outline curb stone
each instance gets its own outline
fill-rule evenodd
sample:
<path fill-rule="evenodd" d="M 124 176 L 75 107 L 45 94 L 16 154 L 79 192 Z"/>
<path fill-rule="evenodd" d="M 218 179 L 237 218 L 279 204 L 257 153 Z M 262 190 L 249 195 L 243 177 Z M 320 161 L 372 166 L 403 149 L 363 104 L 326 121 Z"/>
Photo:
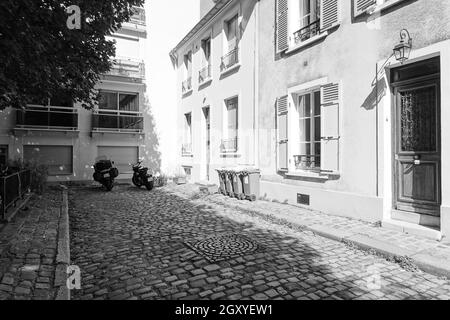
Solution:
<path fill-rule="evenodd" d="M 70 300 L 70 292 L 67 286 L 67 268 L 70 264 L 70 248 L 69 227 L 68 204 L 68 191 L 67 187 L 61 185 L 62 195 L 62 203 L 60 211 L 59 221 L 58 232 L 57 255 L 56 260 L 57 265 L 55 275 L 55 281 L 54 285 L 57 290 L 56 300 Z"/>
<path fill-rule="evenodd" d="M 284 224 L 288 226 L 296 225 L 300 226 L 306 230 L 325 238 L 335 241 L 350 244 L 361 250 L 367 251 L 372 250 L 385 258 L 392 258 L 395 260 L 404 258 L 408 258 L 412 264 L 422 271 L 433 275 L 450 279 L 450 261 L 445 259 L 441 259 L 421 251 L 412 251 L 392 244 L 386 241 L 375 239 L 365 235 L 338 229 L 323 225 L 306 223 L 304 225 L 300 223 L 292 221 L 283 217 L 279 217 L 275 214 L 268 214 L 262 213 L 257 210 L 251 210 L 252 214 L 256 214 L 262 216 L 269 217 L 272 222 L 276 224 Z M 223 203 L 222 201 L 212 200 L 214 203 L 230 207 L 239 208 L 239 206 L 234 206 L 230 204 Z M 244 208 L 244 211 L 248 210 Z"/>

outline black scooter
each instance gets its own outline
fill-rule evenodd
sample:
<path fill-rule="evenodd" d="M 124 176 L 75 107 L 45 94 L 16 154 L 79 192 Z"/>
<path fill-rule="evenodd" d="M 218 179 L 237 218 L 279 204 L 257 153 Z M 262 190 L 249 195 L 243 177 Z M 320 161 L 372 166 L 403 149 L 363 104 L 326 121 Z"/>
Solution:
<path fill-rule="evenodd" d="M 101 157 L 97 159 L 94 165 L 94 169 L 95 171 L 93 175 L 94 181 L 101 183 L 105 187 L 107 191 L 112 191 L 114 184 L 114 179 L 118 177 L 119 173 L 118 169 L 114 166 L 114 162 L 110 160 L 106 159 L 106 157 Z"/>
<path fill-rule="evenodd" d="M 151 191 L 153 189 L 154 185 L 154 180 L 152 174 L 148 173 L 149 169 L 145 167 L 142 166 L 142 161 L 139 161 L 136 165 L 132 165 L 133 173 L 132 181 L 135 186 L 139 188 L 143 186 L 145 186 L 147 190 Z"/>

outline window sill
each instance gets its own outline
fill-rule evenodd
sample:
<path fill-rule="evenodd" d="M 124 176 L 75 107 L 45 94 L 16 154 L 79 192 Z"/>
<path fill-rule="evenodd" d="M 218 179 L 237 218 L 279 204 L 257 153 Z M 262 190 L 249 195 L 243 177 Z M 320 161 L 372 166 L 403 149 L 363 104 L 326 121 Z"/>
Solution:
<path fill-rule="evenodd" d="M 186 158 L 192 158 L 195 156 L 191 153 L 185 153 L 181 155 L 183 156 L 181 157 Z"/>
<path fill-rule="evenodd" d="M 208 85 L 212 82 L 212 78 L 210 77 L 201 82 L 199 82 L 199 87 L 207 86 Z"/>
<path fill-rule="evenodd" d="M 336 173 L 330 173 L 316 172 L 300 171 L 297 171 L 293 172 L 289 172 L 285 173 L 286 177 L 299 178 L 305 178 L 319 180 L 327 181 L 328 180 L 332 180 L 333 176 L 335 178 L 340 176 L 340 174 Z"/>
<path fill-rule="evenodd" d="M 389 8 L 398 4 L 399 3 L 405 1 L 403 0 L 391 0 L 389 1 L 384 3 L 380 5 L 374 5 L 365 10 L 364 14 L 371 15 L 380 13 L 383 11 Z"/>
<path fill-rule="evenodd" d="M 292 53 L 303 48 L 321 40 L 322 39 L 328 36 L 328 31 L 326 31 L 322 33 L 309 39 L 289 48 L 285 53 L 288 54 Z"/>
<path fill-rule="evenodd" d="M 226 152 L 225 150 L 225 152 L 221 152 L 220 154 L 220 158 L 238 158 L 242 157 L 242 155 L 235 151 Z"/>
<path fill-rule="evenodd" d="M 193 91 L 193 89 L 189 89 L 191 90 L 188 90 L 182 93 L 183 98 L 184 97 L 191 94 Z"/>
<path fill-rule="evenodd" d="M 238 63 L 233 66 L 220 72 L 220 77 L 222 78 L 233 72 L 238 70 L 241 66 L 241 65 L 242 64 Z"/>

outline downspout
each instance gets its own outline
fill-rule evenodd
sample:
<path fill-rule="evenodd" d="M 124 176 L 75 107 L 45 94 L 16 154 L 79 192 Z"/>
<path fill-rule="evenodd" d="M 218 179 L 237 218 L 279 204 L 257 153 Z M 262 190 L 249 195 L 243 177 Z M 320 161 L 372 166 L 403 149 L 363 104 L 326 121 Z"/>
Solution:
<path fill-rule="evenodd" d="M 256 0 L 255 7 L 255 17 L 254 38 L 253 77 L 253 95 L 254 93 L 253 102 L 253 158 L 253 165 L 259 168 L 259 121 L 258 117 L 259 111 L 259 96 L 258 92 L 259 78 L 259 70 L 257 64 L 259 64 L 258 55 L 259 44 L 258 37 L 259 33 L 258 31 L 259 25 L 258 21 L 259 17 L 259 0 Z"/>
<path fill-rule="evenodd" d="M 378 199 L 379 195 L 379 124 L 378 113 L 379 115 L 378 106 L 378 62 L 376 62 L 376 67 L 375 88 L 375 112 L 376 122 L 375 120 L 376 128 L 376 179 L 376 196 Z"/>

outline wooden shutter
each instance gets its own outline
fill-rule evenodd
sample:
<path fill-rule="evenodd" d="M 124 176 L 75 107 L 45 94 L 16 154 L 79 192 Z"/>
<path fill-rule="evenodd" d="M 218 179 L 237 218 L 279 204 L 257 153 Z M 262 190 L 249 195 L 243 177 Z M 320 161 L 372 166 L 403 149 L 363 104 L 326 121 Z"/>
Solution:
<path fill-rule="evenodd" d="M 280 53 L 288 49 L 289 45 L 288 24 L 288 0 L 276 0 L 276 38 L 277 53 Z"/>
<path fill-rule="evenodd" d="M 365 13 L 368 8 L 373 5 L 377 3 L 377 1 L 375 0 L 352 0 L 355 2 L 353 3 L 354 9 L 354 16 L 356 17 Z"/>
<path fill-rule="evenodd" d="M 321 92 L 321 136 L 322 134 L 321 143 L 321 170 L 325 172 L 331 172 L 335 173 L 339 172 L 340 134 L 340 127 L 339 123 L 340 119 L 339 113 L 340 95 L 340 88 L 339 84 L 329 84 L 322 87 Z"/>
<path fill-rule="evenodd" d="M 289 166 L 288 145 L 288 118 L 288 95 L 281 97 L 277 99 L 276 107 L 277 117 L 277 167 L 278 171 L 288 171 Z"/>
<path fill-rule="evenodd" d="M 321 4 L 320 9 L 321 10 L 320 15 L 321 31 L 325 31 L 334 27 L 338 26 L 340 23 L 340 15 L 339 0 L 321 0 Z"/>

